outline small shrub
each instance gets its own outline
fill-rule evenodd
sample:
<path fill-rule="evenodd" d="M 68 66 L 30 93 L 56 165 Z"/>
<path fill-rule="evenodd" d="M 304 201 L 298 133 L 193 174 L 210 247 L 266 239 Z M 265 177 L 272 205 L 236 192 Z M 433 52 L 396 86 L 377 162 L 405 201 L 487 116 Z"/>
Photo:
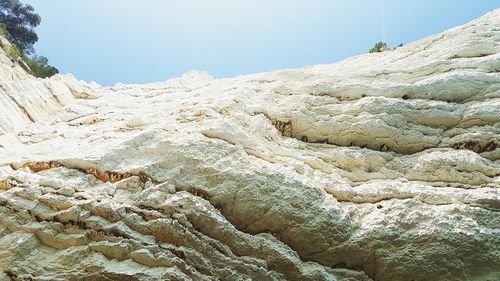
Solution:
<path fill-rule="evenodd" d="M 8 45 L 10 44 L 5 45 L 1 39 L 0 42 L 0 46 L 5 52 L 8 58 L 13 62 L 18 60 L 23 54 L 21 50 L 13 44 Z M 7 37 L 8 35 L 5 24 L 1 23 L 0 24 L 0 36 Z"/>
<path fill-rule="evenodd" d="M 388 49 L 388 47 L 387 43 L 383 42 L 378 42 L 374 45 L 375 46 L 368 51 L 371 53 L 381 52 Z"/>
<path fill-rule="evenodd" d="M 32 58 L 30 58 L 23 53 L 18 47 L 12 44 L 10 45 L 4 45 L 0 39 L 0 47 L 5 50 L 6 55 L 12 62 L 16 62 L 27 72 L 36 77 L 43 78 L 47 78 L 59 73 L 58 69 L 48 64 L 48 59 L 43 56 L 35 56 Z"/>
<path fill-rule="evenodd" d="M 20 49 L 14 45 L 11 45 L 7 47 L 6 54 L 9 59 L 13 62 L 19 61 L 17 60 L 22 57 L 23 54 L 22 53 Z"/>
<path fill-rule="evenodd" d="M 38 37 L 34 29 L 40 24 L 41 18 L 34 10 L 33 6 L 24 4 L 19 0 L 0 0 L 0 20 L 4 25 L 4 29 L 8 31 L 6 38 L 24 52 L 22 53 L 30 54 L 34 51 L 33 46 L 38 40 Z"/>
<path fill-rule="evenodd" d="M 24 59 L 30 70 L 30 73 L 36 77 L 43 78 L 50 77 L 58 73 L 59 73 L 58 69 L 48 64 L 48 60 L 47 58 L 43 56 L 38 56 L 40 57 L 35 57 L 32 59 L 25 57 Z"/>
<path fill-rule="evenodd" d="M 7 33 L 6 25 L 2 23 L 0 23 L 0 36 L 5 36 L 3 37 L 7 36 L 8 32 Z"/>
<path fill-rule="evenodd" d="M 6 16 L 11 19 L 9 26 L 3 23 L 0 23 L 0 36 L 4 37 L 13 44 L 4 44 L 2 40 L 0 40 L 0 46 L 5 52 L 7 56 L 12 62 L 16 62 L 27 72 L 36 77 L 43 78 L 50 77 L 58 73 L 58 69 L 48 64 L 48 59 L 43 56 L 37 56 L 33 48 L 33 44 L 39 39 L 33 29 L 35 27 L 40 23 L 40 17 L 36 14 L 31 6 L 27 5 L 24 6 L 19 3 L 17 8 L 16 13 L 4 14 L 0 13 L 1 19 L 6 20 Z M 6 9 L 7 2 L 0 0 L 0 8 Z"/>

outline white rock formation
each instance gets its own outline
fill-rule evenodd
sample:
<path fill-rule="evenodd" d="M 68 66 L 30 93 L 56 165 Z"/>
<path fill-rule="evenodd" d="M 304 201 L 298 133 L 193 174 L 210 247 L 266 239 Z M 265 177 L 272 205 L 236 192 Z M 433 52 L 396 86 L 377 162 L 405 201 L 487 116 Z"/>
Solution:
<path fill-rule="evenodd" d="M 160 83 L 104 87 L 79 81 L 70 75 L 41 80 L 30 76 L 0 52 L 0 280 L 43 280 L 500 280 L 500 9 L 477 20 L 389 52 L 357 56 L 332 65 L 322 65 L 216 80 L 202 72 L 191 72 L 180 78 Z"/>

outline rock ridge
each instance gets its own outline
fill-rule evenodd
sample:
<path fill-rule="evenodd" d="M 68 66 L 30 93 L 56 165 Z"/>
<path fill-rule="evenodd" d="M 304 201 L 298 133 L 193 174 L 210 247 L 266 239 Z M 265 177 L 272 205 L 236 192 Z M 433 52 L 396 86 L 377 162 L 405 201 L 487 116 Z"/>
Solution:
<path fill-rule="evenodd" d="M 200 71 L 192 71 L 177 79 L 141 85 L 118 84 L 108 87 L 81 81 L 70 75 L 57 75 L 48 79 L 34 79 L 0 50 L 0 163 L 0 280 L 399 280 L 500 280 L 500 13 L 499 8 L 474 21 L 393 50 L 351 57 L 338 63 L 218 79 Z"/>

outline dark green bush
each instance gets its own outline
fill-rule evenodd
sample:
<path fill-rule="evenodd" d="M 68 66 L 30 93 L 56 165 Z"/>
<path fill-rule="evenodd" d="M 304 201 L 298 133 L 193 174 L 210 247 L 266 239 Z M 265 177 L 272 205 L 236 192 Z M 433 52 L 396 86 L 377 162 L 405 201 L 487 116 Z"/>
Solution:
<path fill-rule="evenodd" d="M 39 39 L 33 29 L 40 24 L 41 19 L 39 15 L 34 12 L 34 8 L 29 5 L 25 5 L 18 0 L 0 0 L 0 36 L 4 37 L 9 40 L 12 44 L 3 44 L 0 39 L 0 46 L 5 52 L 7 56 L 11 61 L 16 62 L 28 72 L 37 77 L 43 78 L 50 77 L 58 73 L 57 68 L 49 65 L 47 57 L 41 56 L 37 56 L 33 48 L 33 44 Z"/>
<path fill-rule="evenodd" d="M 9 41 L 13 43 L 25 53 L 30 54 L 34 52 L 33 45 L 38 41 L 38 37 L 34 30 L 34 28 L 40 24 L 41 20 L 40 16 L 36 13 L 31 5 L 24 4 L 17 0 L 0 0 L 0 23 L 2 23 L 4 28 L 8 33 L 4 34 Z"/>
<path fill-rule="evenodd" d="M 371 53 L 382 52 L 383 50 L 388 49 L 388 45 L 384 42 L 378 42 L 374 45 L 375 46 L 368 51 Z"/>
<path fill-rule="evenodd" d="M 48 64 L 48 60 L 47 58 L 43 56 L 38 56 L 40 57 L 34 57 L 33 59 L 27 58 L 25 58 L 25 61 L 29 68 L 31 74 L 37 77 L 43 78 L 50 77 L 58 73 L 59 73 L 58 69 Z"/>
<path fill-rule="evenodd" d="M 31 58 L 24 54 L 15 44 L 5 45 L 0 40 L 0 48 L 4 49 L 7 56 L 12 62 L 17 62 L 22 67 L 29 73 L 36 77 L 43 78 L 50 77 L 58 73 L 58 69 L 48 64 L 48 59 L 43 56 L 34 56 Z"/>
<path fill-rule="evenodd" d="M 17 47 L 15 45 L 11 45 L 9 46 L 8 46 L 6 50 L 5 49 L 8 58 L 13 62 L 18 61 L 18 59 L 22 58 L 23 54 L 21 50 Z"/>
<path fill-rule="evenodd" d="M 5 24 L 1 23 L 0 24 L 0 36 L 4 36 L 4 37 L 8 34 L 7 29 Z"/>

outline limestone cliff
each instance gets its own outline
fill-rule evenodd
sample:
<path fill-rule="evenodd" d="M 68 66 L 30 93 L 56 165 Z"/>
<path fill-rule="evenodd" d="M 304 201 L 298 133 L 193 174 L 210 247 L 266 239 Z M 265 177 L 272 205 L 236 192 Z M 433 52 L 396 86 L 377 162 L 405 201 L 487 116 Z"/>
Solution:
<path fill-rule="evenodd" d="M 104 87 L 79 81 L 71 76 L 56 76 L 50 79 L 34 79 L 0 52 L 0 280 L 500 280 L 500 9 L 474 21 L 391 51 L 353 57 L 332 65 L 321 65 L 217 80 L 202 72 L 191 72 L 178 79 L 143 85 L 119 85 Z"/>

